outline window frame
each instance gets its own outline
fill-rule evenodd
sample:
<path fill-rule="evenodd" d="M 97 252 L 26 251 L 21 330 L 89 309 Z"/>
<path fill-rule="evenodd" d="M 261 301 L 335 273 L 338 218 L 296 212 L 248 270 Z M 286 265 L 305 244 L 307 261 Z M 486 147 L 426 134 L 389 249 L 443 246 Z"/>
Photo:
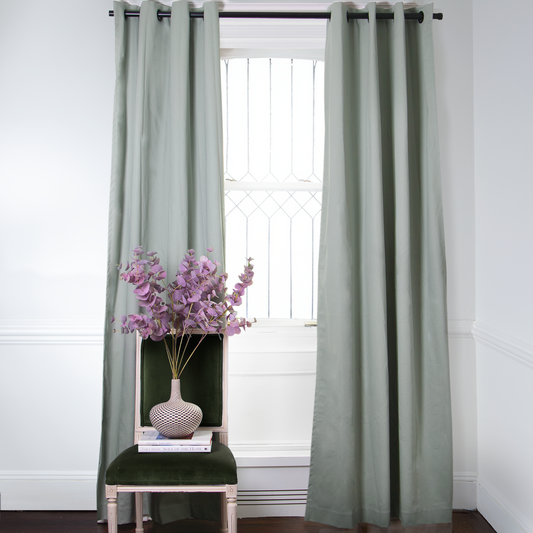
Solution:
<path fill-rule="evenodd" d="M 299 19 L 235 19 L 225 18 L 220 20 L 220 59 L 255 58 L 282 58 L 305 59 L 324 61 L 325 48 L 327 20 Z M 221 6 L 221 11 L 240 11 L 245 12 L 262 11 L 327 11 L 331 4 L 330 2 L 320 2 L 292 3 L 228 3 Z M 316 320 L 310 318 L 306 320 L 294 318 L 263 318 L 260 322 L 288 331 L 293 327 L 316 326 Z M 298 184 L 270 183 L 271 189 L 286 190 L 290 186 L 291 190 L 322 190 L 322 184 Z M 238 182 L 224 182 L 224 190 L 241 190 L 245 186 Z M 254 189 L 260 190 L 265 184 L 247 184 L 247 190 Z M 200 8 L 202 4 L 198 2 L 194 7 Z"/>

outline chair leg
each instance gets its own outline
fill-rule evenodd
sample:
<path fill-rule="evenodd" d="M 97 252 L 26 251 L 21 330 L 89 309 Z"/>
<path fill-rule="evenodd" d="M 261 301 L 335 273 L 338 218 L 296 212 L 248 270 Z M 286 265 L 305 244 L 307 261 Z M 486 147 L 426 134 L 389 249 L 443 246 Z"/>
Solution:
<path fill-rule="evenodd" d="M 117 526 L 117 498 L 110 498 L 107 505 L 108 523 L 108 533 L 118 533 Z"/>
<path fill-rule="evenodd" d="M 227 508 L 227 515 L 228 533 L 237 533 L 237 485 L 229 485 L 226 492 Z"/>
<path fill-rule="evenodd" d="M 106 485 L 106 495 L 108 503 L 107 504 L 108 533 L 118 533 L 118 529 L 117 502 L 117 493 L 116 486 L 110 486 Z"/>
<path fill-rule="evenodd" d="M 221 503 L 220 501 L 221 507 L 221 523 L 220 532 L 223 533 L 227 533 L 228 531 L 228 507 L 227 496 L 226 492 L 222 493 L 221 494 Z"/>
<path fill-rule="evenodd" d="M 237 507 L 236 498 L 228 498 L 228 502 L 227 506 L 228 512 L 228 533 L 237 533 Z"/>
<path fill-rule="evenodd" d="M 135 495 L 136 522 L 135 533 L 144 533 L 143 520 L 143 492 L 136 492 Z"/>

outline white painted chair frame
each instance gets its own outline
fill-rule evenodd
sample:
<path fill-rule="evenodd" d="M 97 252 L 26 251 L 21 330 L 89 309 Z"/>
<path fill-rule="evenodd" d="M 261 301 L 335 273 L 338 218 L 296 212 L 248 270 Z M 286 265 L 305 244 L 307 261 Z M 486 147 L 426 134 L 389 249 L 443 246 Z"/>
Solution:
<path fill-rule="evenodd" d="M 108 533 L 118 533 L 118 510 L 117 499 L 119 493 L 135 493 L 136 523 L 135 533 L 143 533 L 143 493 L 147 492 L 154 493 L 184 493 L 188 492 L 205 493 L 221 493 L 221 533 L 237 533 L 237 485 L 221 485 L 159 486 L 107 485 L 105 487 L 107 502 Z M 141 426 L 140 408 L 141 394 L 141 347 L 142 339 L 137 331 L 136 344 L 136 372 L 135 395 L 135 421 L 134 444 L 137 444 L 143 432 L 151 427 Z M 228 340 L 226 335 L 223 335 L 223 400 L 222 425 L 215 427 L 203 427 L 203 428 L 219 433 L 219 441 L 223 444 L 228 445 L 227 421 L 227 366 Z"/>

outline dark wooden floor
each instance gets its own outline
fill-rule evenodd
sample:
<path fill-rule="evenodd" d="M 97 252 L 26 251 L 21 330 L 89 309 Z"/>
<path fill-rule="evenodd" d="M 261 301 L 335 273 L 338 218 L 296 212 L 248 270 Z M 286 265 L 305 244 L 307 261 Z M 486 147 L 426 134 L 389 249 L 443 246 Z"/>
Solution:
<path fill-rule="evenodd" d="M 56 512 L 48 511 L 24 512 L 2 511 L 0 515 L 0 533 L 107 533 L 107 524 L 96 524 L 96 512 Z M 348 530 L 334 528 L 321 524 L 306 522 L 301 518 L 290 517 L 286 518 L 250 518 L 238 520 L 238 533 L 348 533 Z M 162 526 L 149 522 L 145 523 L 145 533 L 219 533 L 219 524 L 214 522 L 196 521 L 187 520 Z M 454 511 L 453 516 L 453 533 L 495 533 L 495 531 L 477 511 Z M 134 525 L 119 526 L 119 533 L 134 533 Z"/>

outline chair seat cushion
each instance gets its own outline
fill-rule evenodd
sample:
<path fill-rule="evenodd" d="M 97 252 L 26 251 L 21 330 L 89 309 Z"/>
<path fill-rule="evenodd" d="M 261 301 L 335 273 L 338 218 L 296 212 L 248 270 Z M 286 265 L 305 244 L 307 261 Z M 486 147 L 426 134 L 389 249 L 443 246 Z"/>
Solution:
<path fill-rule="evenodd" d="M 106 485 L 210 485 L 237 484 L 237 472 L 235 458 L 227 446 L 218 442 L 213 442 L 211 453 L 190 453 L 184 452 L 174 453 L 170 452 L 160 453 L 139 453 L 137 445 L 132 446 L 121 453 L 109 466 L 106 472 Z"/>

